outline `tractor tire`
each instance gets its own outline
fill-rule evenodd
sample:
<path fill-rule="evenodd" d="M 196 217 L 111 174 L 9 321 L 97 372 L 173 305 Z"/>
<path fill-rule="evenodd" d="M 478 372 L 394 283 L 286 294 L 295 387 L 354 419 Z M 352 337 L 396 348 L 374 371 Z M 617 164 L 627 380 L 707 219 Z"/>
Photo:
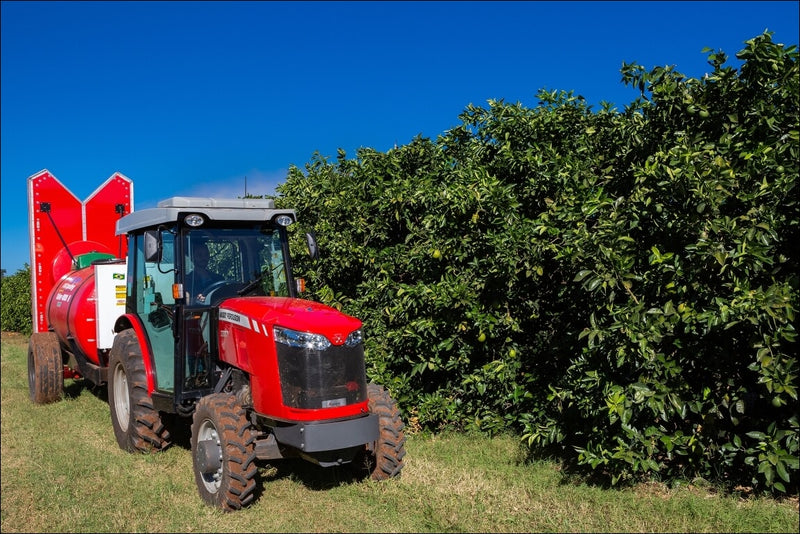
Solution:
<path fill-rule="evenodd" d="M 60 345 L 55 332 L 32 333 L 29 341 L 28 354 L 28 372 L 29 392 L 31 401 L 36 404 L 47 404 L 59 400 L 63 392 L 64 382 L 64 368 Z"/>
<path fill-rule="evenodd" d="M 206 504 L 227 511 L 235 511 L 247 506 L 253 501 L 255 494 L 257 469 L 255 446 L 256 434 L 247 417 L 245 410 L 232 394 L 215 393 L 199 399 L 193 416 L 191 445 L 196 485 L 201 496 Z"/>
<path fill-rule="evenodd" d="M 368 386 L 368 401 L 370 413 L 379 415 L 379 436 L 377 441 L 366 445 L 364 451 L 357 456 L 352 465 L 356 473 L 368 476 L 371 480 L 385 480 L 390 478 L 399 477 L 404 464 L 403 459 L 406 453 L 405 448 L 406 439 L 403 431 L 405 426 L 401 418 L 396 403 L 384 388 L 371 382 Z"/>
<path fill-rule="evenodd" d="M 120 448 L 129 452 L 148 452 L 165 450 L 171 443 L 171 436 L 158 411 L 154 409 L 148 390 L 142 351 L 135 333 L 131 328 L 122 331 L 115 336 L 109 359 L 108 378 L 108 398 L 115 437 Z"/>

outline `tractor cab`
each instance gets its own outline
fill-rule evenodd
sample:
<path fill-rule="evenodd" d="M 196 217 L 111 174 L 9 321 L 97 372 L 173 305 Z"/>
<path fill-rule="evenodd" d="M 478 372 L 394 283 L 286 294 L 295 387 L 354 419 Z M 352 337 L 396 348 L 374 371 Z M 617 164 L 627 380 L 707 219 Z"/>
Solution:
<path fill-rule="evenodd" d="M 212 355 L 218 354 L 219 304 L 228 298 L 250 296 L 295 297 L 298 293 L 291 272 L 287 228 L 296 219 L 293 210 L 276 210 L 271 199 L 222 200 L 175 197 L 159 203 L 157 208 L 138 211 L 119 221 L 117 231 L 129 235 L 127 313 L 137 315 L 149 339 L 154 386 L 152 395 L 155 408 L 168 412 L 191 412 L 196 400 L 214 391 L 219 377 Z"/>

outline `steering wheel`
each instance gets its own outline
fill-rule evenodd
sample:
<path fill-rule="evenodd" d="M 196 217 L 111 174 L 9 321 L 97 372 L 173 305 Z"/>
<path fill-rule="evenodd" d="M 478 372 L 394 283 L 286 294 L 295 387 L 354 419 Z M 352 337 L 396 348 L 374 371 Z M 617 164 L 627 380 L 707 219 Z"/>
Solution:
<path fill-rule="evenodd" d="M 211 284 L 206 290 L 203 303 L 204 304 L 212 306 L 217 304 L 223 300 L 232 297 L 240 296 L 240 290 L 247 284 L 233 280 L 223 280 Z"/>
<path fill-rule="evenodd" d="M 210 298 L 215 291 L 220 288 L 229 284 L 229 281 L 225 280 L 221 280 L 216 282 L 215 282 L 205 288 L 203 292 L 198 295 L 195 299 L 202 303 L 210 305 L 212 300 Z M 203 295 L 203 300 L 201 301 L 198 300 L 199 295 Z"/>

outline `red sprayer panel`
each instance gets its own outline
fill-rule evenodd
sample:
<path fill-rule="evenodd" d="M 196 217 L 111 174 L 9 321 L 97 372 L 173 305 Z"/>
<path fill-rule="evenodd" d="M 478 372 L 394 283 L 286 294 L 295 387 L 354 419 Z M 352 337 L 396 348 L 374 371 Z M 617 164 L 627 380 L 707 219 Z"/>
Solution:
<path fill-rule="evenodd" d="M 127 256 L 127 240 L 125 235 L 115 236 L 116 221 L 123 216 L 133 212 L 133 185 L 130 179 L 118 172 L 113 175 L 84 201 L 84 240 L 97 242 L 105 244 L 116 257 L 123 258 Z"/>
<path fill-rule="evenodd" d="M 81 240 L 83 233 L 81 202 L 48 171 L 44 170 L 28 178 L 29 229 L 30 237 L 31 279 L 33 326 L 35 332 L 47 332 L 46 303 L 48 296 L 56 281 L 53 272 L 53 262 L 58 252 L 64 248 L 65 244 Z"/>
<path fill-rule="evenodd" d="M 127 243 L 124 236 L 115 236 L 116 220 L 133 210 L 133 188 L 131 180 L 119 173 L 115 173 L 83 202 L 65 187 L 46 169 L 28 178 L 28 195 L 31 271 L 32 311 L 34 332 L 48 332 L 47 308 L 47 298 L 61 277 L 77 268 L 73 263 L 74 259 L 81 254 L 92 252 L 110 253 L 122 258 L 127 254 Z"/>

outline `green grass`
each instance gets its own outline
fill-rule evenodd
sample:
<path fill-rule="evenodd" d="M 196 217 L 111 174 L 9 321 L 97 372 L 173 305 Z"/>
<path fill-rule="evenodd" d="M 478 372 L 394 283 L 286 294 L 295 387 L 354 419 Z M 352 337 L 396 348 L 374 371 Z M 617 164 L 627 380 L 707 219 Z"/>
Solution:
<path fill-rule="evenodd" d="M 607 490 L 563 477 L 555 462 L 522 463 L 517 440 L 511 437 L 490 438 L 456 434 L 408 436 L 406 466 L 400 479 L 383 482 L 348 482 L 338 469 L 323 469 L 297 460 L 264 464 L 259 475 L 261 492 L 252 507 L 235 513 L 223 513 L 202 504 L 193 481 L 191 455 L 184 440 L 164 452 L 150 455 L 130 454 L 118 449 L 114 437 L 104 390 L 92 391 L 81 382 L 67 381 L 64 401 L 36 407 L 28 399 L 26 360 L 27 337 L 2 334 L 2 452 L 2 532 L 796 532 L 798 528 L 798 498 L 779 500 L 718 494 L 710 488 L 689 485 L 675 490 L 653 483 L 622 490 Z"/>

